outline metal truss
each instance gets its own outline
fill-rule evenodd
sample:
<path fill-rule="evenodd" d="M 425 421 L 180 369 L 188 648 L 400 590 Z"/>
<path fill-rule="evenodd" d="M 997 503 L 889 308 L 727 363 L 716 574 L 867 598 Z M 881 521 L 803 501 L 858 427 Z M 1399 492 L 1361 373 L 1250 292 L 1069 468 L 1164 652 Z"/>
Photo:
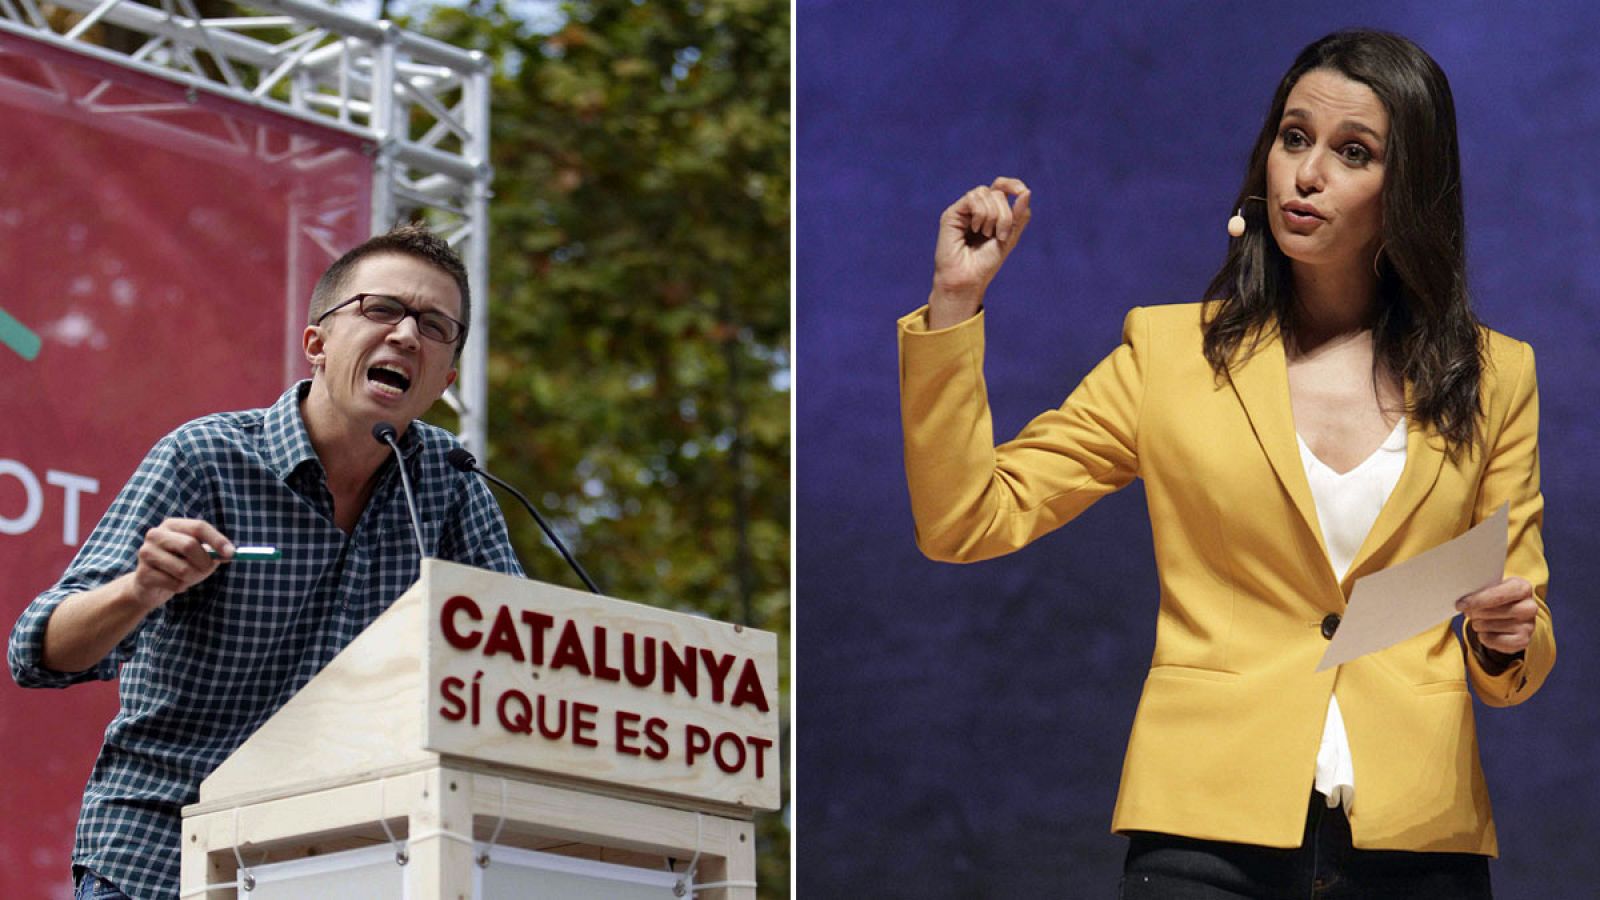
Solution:
<path fill-rule="evenodd" d="M 250 7 L 230 17 L 205 17 L 191 0 L 0 0 L 0 31 L 15 33 L 187 86 L 191 98 L 201 91 L 361 137 L 374 165 L 371 231 L 382 232 L 400 220 L 421 217 L 456 247 L 466 265 L 474 299 L 459 380 L 445 399 L 459 413 L 462 441 L 481 457 L 486 444 L 488 209 L 492 173 L 489 163 L 490 61 L 483 55 L 400 29 L 390 22 L 359 19 L 318 3 L 301 0 L 251 0 Z M 136 36 L 132 42 L 99 40 L 108 24 Z"/>

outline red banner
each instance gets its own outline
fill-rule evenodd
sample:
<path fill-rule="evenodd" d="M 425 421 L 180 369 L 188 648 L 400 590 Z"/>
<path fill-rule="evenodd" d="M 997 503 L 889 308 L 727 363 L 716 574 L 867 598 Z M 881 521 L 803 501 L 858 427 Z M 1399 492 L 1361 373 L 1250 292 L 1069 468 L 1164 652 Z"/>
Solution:
<path fill-rule="evenodd" d="M 357 139 L 24 39 L 0 33 L 0 345 L 0 618 L 8 628 L 31 599 L 56 580 L 150 445 L 178 424 L 209 412 L 269 405 L 288 383 L 307 374 L 299 346 L 311 285 L 336 254 L 368 236 L 372 168 Z M 0 689 L 0 898 L 63 897 L 81 791 L 116 703 L 113 685 L 84 685 L 64 692 L 20 690 L 6 677 Z"/>

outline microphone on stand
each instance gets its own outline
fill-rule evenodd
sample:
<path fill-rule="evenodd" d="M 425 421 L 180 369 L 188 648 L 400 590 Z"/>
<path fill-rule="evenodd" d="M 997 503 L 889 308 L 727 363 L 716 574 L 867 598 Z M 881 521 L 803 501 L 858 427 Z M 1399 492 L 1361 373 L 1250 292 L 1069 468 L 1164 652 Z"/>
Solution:
<path fill-rule="evenodd" d="M 397 442 L 397 430 L 391 423 L 380 421 L 373 426 L 372 435 L 377 442 L 388 445 L 392 450 L 395 456 L 420 557 L 425 558 L 429 555 L 425 548 L 417 510 L 417 503 L 401 451 Z"/>
<path fill-rule="evenodd" d="M 517 489 L 503 480 L 478 467 L 475 457 L 464 448 L 458 447 L 450 450 L 446 457 L 450 465 L 460 471 L 476 473 L 514 495 L 529 512 L 547 537 L 591 592 L 598 594 L 603 593 L 561 541 L 553 530 L 527 498 Z"/>

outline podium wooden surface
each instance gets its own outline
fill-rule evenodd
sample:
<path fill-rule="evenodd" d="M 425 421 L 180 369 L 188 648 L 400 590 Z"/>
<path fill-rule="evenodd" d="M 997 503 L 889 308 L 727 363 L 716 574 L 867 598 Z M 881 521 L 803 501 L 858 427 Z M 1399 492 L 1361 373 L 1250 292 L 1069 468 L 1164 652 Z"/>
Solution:
<path fill-rule="evenodd" d="M 681 869 L 698 856 L 697 883 L 754 883 L 754 811 L 779 806 L 777 642 L 770 633 L 429 559 L 416 583 L 201 784 L 199 801 L 183 811 L 182 898 L 228 899 L 241 861 L 247 866 L 396 841 L 406 849 L 405 875 L 411 900 L 469 898 L 476 848 L 498 831 L 496 843 L 660 869 L 670 859 Z M 708 900 L 754 900 L 754 888 L 735 886 L 697 892 Z"/>

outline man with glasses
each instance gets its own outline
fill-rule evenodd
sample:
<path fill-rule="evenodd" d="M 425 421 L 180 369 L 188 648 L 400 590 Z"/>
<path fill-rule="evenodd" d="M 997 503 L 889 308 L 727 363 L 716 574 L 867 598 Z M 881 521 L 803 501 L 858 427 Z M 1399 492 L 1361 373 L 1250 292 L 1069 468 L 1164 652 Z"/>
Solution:
<path fill-rule="evenodd" d="M 110 725 L 86 791 L 72 860 L 80 898 L 174 897 L 179 889 L 181 807 L 197 800 L 199 783 L 417 578 L 420 558 L 393 455 L 371 435 L 376 422 L 391 422 L 415 490 L 427 555 L 521 575 L 498 508 L 479 480 L 450 468 L 445 455 L 458 443 L 445 431 L 416 421 L 453 382 L 471 308 L 463 263 L 443 241 L 420 227 L 405 226 L 365 242 L 334 263 L 315 285 L 303 344 L 312 377 L 291 387 L 271 408 L 212 415 L 182 426 L 153 447 L 58 583 L 27 607 L 12 632 L 7 655 L 13 677 L 24 687 L 55 687 L 120 677 L 121 709 Z M 271 545 L 282 553 L 276 561 L 234 561 L 236 546 Z"/>

